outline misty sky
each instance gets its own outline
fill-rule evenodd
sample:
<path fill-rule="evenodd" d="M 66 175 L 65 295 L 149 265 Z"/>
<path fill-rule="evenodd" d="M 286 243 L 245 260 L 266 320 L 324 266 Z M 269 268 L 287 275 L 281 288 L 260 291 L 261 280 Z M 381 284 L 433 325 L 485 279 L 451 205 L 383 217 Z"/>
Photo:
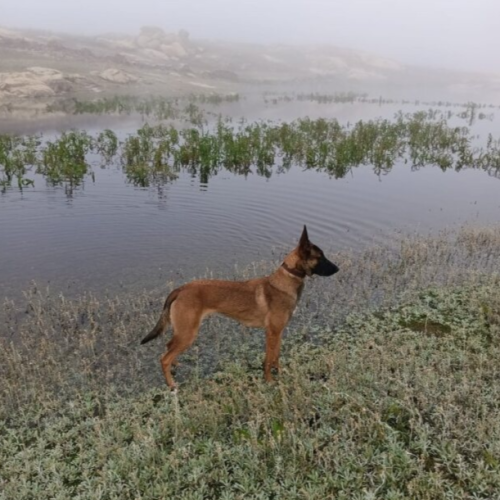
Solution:
<path fill-rule="evenodd" d="M 215 38 L 251 42 L 329 43 L 385 55 L 407 63 L 500 72 L 500 57 L 497 52 L 500 42 L 500 0 L 230 0 L 0 0 L 0 26 L 40 28 L 84 34 L 94 34 L 113 31 L 136 33 L 142 25 L 157 25 L 170 32 L 186 28 L 193 38 Z"/>

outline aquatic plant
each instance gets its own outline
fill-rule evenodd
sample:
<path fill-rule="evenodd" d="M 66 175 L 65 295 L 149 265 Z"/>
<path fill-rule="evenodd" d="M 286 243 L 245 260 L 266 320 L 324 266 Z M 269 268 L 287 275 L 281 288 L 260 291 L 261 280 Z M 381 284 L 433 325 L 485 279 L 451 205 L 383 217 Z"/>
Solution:
<path fill-rule="evenodd" d="M 193 125 L 201 127 L 205 124 L 204 115 L 202 109 L 198 107 L 195 103 L 191 102 L 185 107 L 184 111 L 187 116 L 188 121 Z"/>
<path fill-rule="evenodd" d="M 132 184 L 142 187 L 146 187 L 152 184 L 164 183 L 177 177 L 173 171 L 169 163 L 170 155 L 173 147 L 178 144 L 179 136 L 177 130 L 172 127 L 165 127 L 161 125 L 154 127 L 146 125 L 137 131 L 137 135 L 131 135 L 124 142 L 122 146 L 121 157 L 121 161 L 125 173 L 128 179 Z"/>
<path fill-rule="evenodd" d="M 80 184 L 85 176 L 92 173 L 90 166 L 87 160 L 87 154 L 93 150 L 93 138 L 85 132 L 79 131 L 72 131 L 70 132 L 64 132 L 59 138 L 54 141 L 47 141 L 44 145 L 41 156 L 43 157 L 37 166 L 36 172 L 44 176 L 50 183 L 55 185 L 67 182 L 72 186 Z"/>
<path fill-rule="evenodd" d="M 186 98 L 155 96 L 146 98 L 129 95 L 123 95 L 99 98 L 94 100 L 82 100 L 75 98 L 59 100 L 52 104 L 47 105 L 46 109 L 47 113 L 62 112 L 72 114 L 125 115 L 138 114 L 145 118 L 155 118 L 159 120 L 176 119 L 185 119 L 197 125 L 202 118 L 203 110 L 196 105 L 200 104 L 211 106 L 218 106 L 224 103 L 233 103 L 240 100 L 240 95 L 235 93 L 224 95 L 212 94 L 191 95 Z"/>
<path fill-rule="evenodd" d="M 36 171 L 55 184 L 67 181 L 78 183 L 88 174 L 92 175 L 89 154 L 102 158 L 102 164 L 110 164 L 118 157 L 131 183 L 143 186 L 172 179 L 178 169 L 187 169 L 190 173 L 206 180 L 221 169 L 243 175 L 253 172 L 269 178 L 274 171 L 283 171 L 294 165 L 327 172 L 336 178 L 341 178 L 359 166 L 370 165 L 377 175 L 389 172 L 399 159 L 414 169 L 435 165 L 444 170 L 470 168 L 480 169 L 498 177 L 500 170 L 500 150 L 499 141 L 490 136 L 484 146 L 473 146 L 475 139 L 468 127 L 450 126 L 444 117 L 432 109 L 409 113 L 398 112 L 392 120 L 361 120 L 353 124 L 342 125 L 336 120 L 301 118 L 289 123 L 255 122 L 249 123 L 243 120 L 236 124 L 220 117 L 208 127 L 196 104 L 190 104 L 188 113 L 197 125 L 178 130 L 172 125 L 144 125 L 121 143 L 112 131 L 105 130 L 93 138 L 84 132 L 67 132 L 53 142 L 15 137 L 2 140 L 4 164 L 0 164 L 6 185 L 10 183 L 15 170 L 25 179 L 33 160 L 36 165 Z"/>
<path fill-rule="evenodd" d="M 119 144 L 118 139 L 116 135 L 112 130 L 107 129 L 101 132 L 100 132 L 95 141 L 95 147 L 96 151 L 102 155 L 106 163 L 109 163 L 112 159 L 117 153 Z"/>
<path fill-rule="evenodd" d="M 264 93 L 263 99 L 266 104 L 271 104 L 276 105 L 280 103 L 288 104 L 294 101 L 304 102 L 311 102 L 323 105 L 348 104 L 365 104 L 382 106 L 385 105 L 394 105 L 418 107 L 427 107 L 432 108 L 427 111 L 429 118 L 434 119 L 449 119 L 455 116 L 462 119 L 466 120 L 469 126 L 472 126 L 477 119 L 482 120 L 493 120 L 495 114 L 478 111 L 482 109 L 487 110 L 498 109 L 500 106 L 490 103 L 435 101 L 427 101 L 402 99 L 402 100 L 381 97 L 371 97 L 364 93 L 357 93 L 352 92 L 339 92 L 331 94 L 314 93 L 282 94 L 278 94 L 270 92 Z M 454 112 L 448 108 L 462 108 L 460 111 Z"/>
<path fill-rule="evenodd" d="M 343 103 L 366 102 L 367 97 L 367 93 L 357 93 L 350 91 L 352 92 L 340 92 L 333 94 L 327 94 L 313 93 L 307 94 L 301 93 L 296 96 L 297 101 L 309 101 L 316 102 L 320 104 Z"/>
<path fill-rule="evenodd" d="M 34 181 L 26 177 L 31 167 L 38 163 L 37 151 L 40 144 L 40 140 L 38 136 L 30 136 L 24 137 L 5 135 L 0 135 L 0 188 L 3 192 L 15 182 L 19 189 L 28 186 L 32 186 Z"/>

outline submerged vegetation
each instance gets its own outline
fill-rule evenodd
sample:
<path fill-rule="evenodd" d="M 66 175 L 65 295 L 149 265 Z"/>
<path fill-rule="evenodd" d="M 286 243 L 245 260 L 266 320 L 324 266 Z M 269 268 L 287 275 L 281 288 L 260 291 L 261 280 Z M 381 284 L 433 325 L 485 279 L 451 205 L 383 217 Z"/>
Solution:
<path fill-rule="evenodd" d="M 339 92 L 331 94 L 320 93 L 318 92 L 285 94 L 269 92 L 264 94 L 264 102 L 267 104 L 277 104 L 281 102 L 303 101 L 314 102 L 321 104 L 352 104 L 405 105 L 429 107 L 450 108 L 462 108 L 489 109 L 491 110 L 500 108 L 500 105 L 496 105 L 491 103 L 461 102 L 438 100 L 433 101 L 416 99 L 415 100 L 386 98 L 381 96 L 377 97 L 370 96 L 366 93 L 358 93 L 350 91 L 348 92 Z"/>
<path fill-rule="evenodd" d="M 475 137 L 467 127 L 450 126 L 446 120 L 430 110 L 406 114 L 399 112 L 393 120 L 382 119 L 357 122 L 353 125 L 342 125 L 336 120 L 302 118 L 289 123 L 247 122 L 243 120 L 236 124 L 220 117 L 208 128 L 201 123 L 194 127 L 177 128 L 166 124 L 153 125 L 146 124 L 137 131 L 121 140 L 110 130 L 105 130 L 96 137 L 77 131 L 67 132 L 52 141 L 44 141 L 42 137 L 0 136 L 0 183 L 4 188 L 17 184 L 21 188 L 34 183 L 29 173 L 34 172 L 42 175 L 52 184 L 69 183 L 73 186 L 82 182 L 86 175 L 92 175 L 91 165 L 120 164 L 131 183 L 141 186 L 172 180 L 180 169 L 185 169 L 205 182 L 221 169 L 244 175 L 253 172 L 269 178 L 275 170 L 284 171 L 294 165 L 328 172 L 336 178 L 342 178 L 354 168 L 363 165 L 371 165 L 376 174 L 388 173 L 398 162 L 408 164 L 414 169 L 434 165 L 444 170 L 469 168 L 480 169 L 496 176 L 500 173 L 500 141 L 490 135 L 483 146 L 474 146 Z M 189 111 L 193 121 L 198 120 L 196 107 Z"/>
<path fill-rule="evenodd" d="M 106 97 L 90 101 L 74 98 L 67 100 L 62 100 L 47 106 L 46 110 L 48 113 L 61 112 L 77 115 L 82 114 L 94 114 L 101 115 L 108 114 L 125 115 L 138 114 L 146 118 L 154 118 L 158 120 L 176 119 L 185 120 L 194 124 L 198 124 L 192 118 L 203 114 L 200 105 L 218 106 L 224 103 L 232 103 L 237 102 L 242 98 L 238 93 L 224 95 L 212 94 L 192 95 L 185 99 L 156 96 L 145 98 L 134 96 L 120 96 Z"/>
<path fill-rule="evenodd" d="M 52 184 L 59 184 L 63 182 L 67 182 L 71 184 L 78 184 L 83 177 L 90 172 L 90 168 L 87 162 L 86 158 L 88 154 L 94 147 L 94 139 L 84 132 L 65 132 L 55 141 L 47 141 L 44 146 L 41 152 L 41 161 L 38 163 L 36 172 L 42 175 Z"/>
<path fill-rule="evenodd" d="M 131 95 L 126 95 L 107 97 L 91 100 L 82 100 L 75 98 L 67 100 L 60 100 L 45 107 L 48 113 L 64 112 L 69 114 L 126 115 L 138 114 L 145 118 L 189 120 L 189 108 L 195 106 L 201 111 L 201 106 L 209 106 L 208 116 L 213 114 L 213 108 L 226 103 L 236 103 L 244 100 L 243 96 L 237 93 L 227 94 L 192 94 L 186 98 L 155 96 L 144 98 Z M 433 108 L 448 108 L 447 113 L 449 117 L 454 114 L 449 108 L 461 108 L 457 115 L 469 114 L 472 109 L 475 119 L 481 119 L 490 118 L 494 109 L 499 109 L 500 105 L 471 102 L 458 102 L 439 100 L 430 101 L 417 99 L 413 100 L 369 96 L 368 94 L 349 91 L 330 94 L 315 92 L 286 94 L 266 91 L 263 95 L 263 103 L 275 105 L 282 103 L 303 102 L 311 102 L 323 105 L 340 104 L 357 104 L 394 105 Z"/>
<path fill-rule="evenodd" d="M 33 185 L 34 181 L 25 177 L 33 166 L 37 164 L 39 160 L 37 154 L 38 148 L 40 144 L 38 137 L 20 137 L 16 136 L 0 135 L 0 187 L 4 188 L 16 183 L 20 189 L 29 185 Z"/>
<path fill-rule="evenodd" d="M 495 498 L 500 488 L 500 367 L 500 278 L 497 271 L 500 251 L 500 229 L 466 229 L 432 238 L 403 240 L 397 247 L 369 249 L 357 255 L 350 253 L 334 255 L 342 270 L 334 284 L 310 283 L 285 338 L 282 371 L 279 382 L 271 386 L 261 382 L 262 334 L 243 331 L 227 320 L 212 317 L 203 326 L 195 348 L 185 355 L 179 376 L 185 381 L 176 397 L 165 390 L 157 362 L 160 346 L 138 347 L 141 335 L 154 321 L 166 291 L 102 299 L 88 294 L 75 301 L 34 288 L 22 304 L 6 303 L 5 334 L 0 336 L 0 498 L 42 498 L 187 498 L 388 499 Z M 266 272 L 272 263 L 242 271 L 241 279 Z"/>

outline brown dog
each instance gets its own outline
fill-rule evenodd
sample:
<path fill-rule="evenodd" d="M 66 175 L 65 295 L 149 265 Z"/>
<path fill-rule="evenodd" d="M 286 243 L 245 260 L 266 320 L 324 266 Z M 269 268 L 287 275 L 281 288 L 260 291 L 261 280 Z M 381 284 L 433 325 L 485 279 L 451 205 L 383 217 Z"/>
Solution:
<path fill-rule="evenodd" d="M 282 332 L 292 316 L 303 289 L 305 277 L 313 275 L 330 276 L 338 271 L 338 267 L 326 258 L 322 250 L 309 241 L 305 225 L 298 246 L 286 256 L 282 265 L 271 275 L 242 282 L 236 282 L 217 280 L 197 280 L 184 285 L 172 291 L 167 298 L 160 318 L 155 327 L 141 342 L 141 345 L 164 333 L 171 322 L 173 329 L 173 336 L 167 344 L 167 350 L 160 359 L 167 385 L 172 389 L 176 387 L 170 370 L 178 355 L 187 349 L 195 341 L 202 319 L 213 313 L 219 313 L 236 320 L 249 327 L 261 327 L 266 329 L 266 351 L 264 365 L 264 376 L 266 381 L 272 381 L 271 368 L 279 369 L 279 356 Z"/>

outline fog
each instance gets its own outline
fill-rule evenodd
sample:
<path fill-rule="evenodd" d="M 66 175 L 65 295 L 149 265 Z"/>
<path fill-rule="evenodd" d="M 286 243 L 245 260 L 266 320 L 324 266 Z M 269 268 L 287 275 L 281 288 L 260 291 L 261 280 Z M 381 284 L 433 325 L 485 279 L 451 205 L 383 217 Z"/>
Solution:
<path fill-rule="evenodd" d="M 136 33 L 142 25 L 156 25 L 168 31 L 188 30 L 193 38 L 209 38 L 260 43 L 324 43 L 367 51 L 389 57 L 408 64 L 479 71 L 500 72 L 500 59 L 496 52 L 500 42 L 500 31 L 497 27 L 500 16 L 500 2 L 496 0 L 422 0 L 411 2 L 407 0 L 206 0 L 131 0 L 87 0 L 83 3 L 69 0 L 2 0 L 0 6 L 0 25 L 7 27 L 48 29 L 56 31 L 91 35 L 106 32 L 119 32 Z"/>

